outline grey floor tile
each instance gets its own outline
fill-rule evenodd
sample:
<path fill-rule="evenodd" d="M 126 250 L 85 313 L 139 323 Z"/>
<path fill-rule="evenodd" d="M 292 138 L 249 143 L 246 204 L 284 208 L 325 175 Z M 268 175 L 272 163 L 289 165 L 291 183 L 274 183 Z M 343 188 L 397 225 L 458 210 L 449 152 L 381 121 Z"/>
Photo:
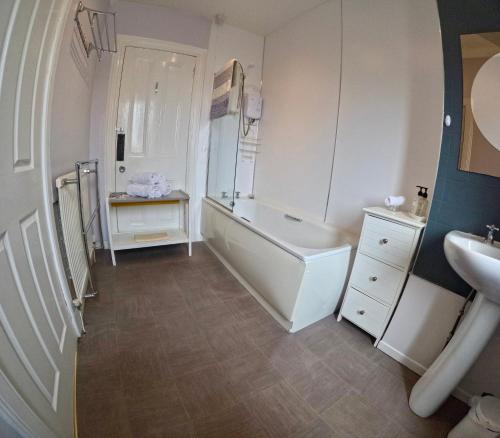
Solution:
<path fill-rule="evenodd" d="M 294 335 L 288 335 L 272 341 L 261 346 L 259 348 L 279 372 L 288 379 L 293 379 L 298 375 L 302 376 L 309 371 L 312 366 L 319 362 L 319 358 L 314 354 L 305 348 L 296 340 Z"/>
<path fill-rule="evenodd" d="M 363 354 L 354 349 L 347 343 L 343 343 L 330 351 L 322 360 L 328 367 L 352 386 L 361 392 L 369 381 L 371 375 L 379 366 L 377 362 L 370 359 Z"/>
<path fill-rule="evenodd" d="M 321 362 L 317 362 L 312 365 L 294 374 L 291 378 L 287 379 L 292 387 L 316 412 L 320 413 L 345 395 L 350 391 L 350 385 L 340 377 L 336 375 L 333 371 Z"/>
<path fill-rule="evenodd" d="M 250 398 L 245 403 L 249 410 L 252 410 L 259 419 L 268 433 L 273 437 L 287 437 L 305 428 L 313 422 L 317 417 L 312 409 L 285 383 L 279 383 L 256 393 Z"/>
<path fill-rule="evenodd" d="M 220 438 L 224 437 L 237 438 L 268 438 L 269 436 L 256 417 L 242 404 L 238 404 L 226 410 L 212 416 L 195 420 L 194 425 L 195 436 L 198 438 Z"/>
<path fill-rule="evenodd" d="M 100 295 L 87 303 L 85 311 L 87 334 L 79 342 L 77 378 L 77 404 L 80 437 L 163 438 L 219 437 L 224 438 L 268 437 L 291 438 L 350 438 L 354 437 L 397 438 L 444 437 L 467 411 L 466 406 L 452 398 L 430 419 L 422 419 L 412 414 L 408 407 L 407 396 L 417 376 L 372 346 L 371 338 L 345 320 L 339 323 L 333 317 L 329 317 L 293 335 L 287 333 L 234 278 L 203 243 L 195 243 L 191 259 L 184 245 L 119 252 L 117 268 L 110 266 L 107 255 L 99 252 L 96 273 Z"/>
<path fill-rule="evenodd" d="M 220 365 L 230 384 L 231 390 L 235 398 L 244 399 L 253 393 L 259 390 L 264 389 L 281 381 L 282 377 L 272 365 L 271 362 L 259 351 L 255 350 L 245 353 L 247 354 L 231 359 L 222 361 Z"/>
<path fill-rule="evenodd" d="M 322 418 L 332 429 L 341 431 L 352 435 L 359 438 L 374 437 L 378 437 L 384 431 L 389 420 L 383 413 L 374 407 L 358 393 L 353 391 L 340 399 L 329 408 L 323 412 Z"/>
<path fill-rule="evenodd" d="M 177 378 L 176 383 L 183 403 L 188 413 L 192 419 L 199 419 L 215 415 L 232 407 L 236 404 L 236 400 L 233 396 L 228 382 L 224 374 L 219 367 L 213 365 L 192 373 L 183 375 Z"/>

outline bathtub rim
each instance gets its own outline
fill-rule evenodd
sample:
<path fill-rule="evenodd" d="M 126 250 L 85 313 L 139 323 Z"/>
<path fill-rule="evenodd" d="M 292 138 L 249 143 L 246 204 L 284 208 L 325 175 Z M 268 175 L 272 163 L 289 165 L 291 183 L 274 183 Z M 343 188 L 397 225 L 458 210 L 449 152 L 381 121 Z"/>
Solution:
<path fill-rule="evenodd" d="M 356 250 L 358 241 L 353 234 L 335 227 L 329 226 L 322 223 L 317 223 L 308 219 L 305 221 L 324 229 L 337 231 L 344 234 L 348 242 L 339 246 L 326 249 L 320 253 L 321 249 L 311 249 L 297 246 L 277 238 L 266 233 L 251 223 L 243 219 L 230 210 L 219 204 L 215 201 L 207 197 L 203 197 L 202 201 L 215 208 L 220 212 L 234 220 L 256 234 L 279 247 L 291 255 L 306 263 L 313 260 L 344 252 Z M 280 208 L 276 207 L 271 204 L 255 200 L 257 202 L 277 210 L 284 211 Z M 309 254 L 302 254 L 299 249 L 306 251 L 315 251 L 315 253 Z"/>

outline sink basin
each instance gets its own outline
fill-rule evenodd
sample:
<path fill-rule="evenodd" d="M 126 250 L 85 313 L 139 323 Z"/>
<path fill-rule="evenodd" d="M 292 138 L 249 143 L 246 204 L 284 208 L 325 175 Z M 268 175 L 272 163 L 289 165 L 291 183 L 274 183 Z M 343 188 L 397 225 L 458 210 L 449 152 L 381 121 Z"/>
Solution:
<path fill-rule="evenodd" d="M 444 249 L 447 260 L 460 277 L 466 281 L 471 287 L 482 293 L 489 299 L 500 304 L 500 244 L 492 245 L 484 242 L 484 238 L 458 231 L 451 231 L 446 235 L 444 243 Z"/>
<path fill-rule="evenodd" d="M 410 407 L 418 416 L 426 417 L 434 413 L 453 391 L 468 371 L 493 335 L 500 322 L 500 244 L 491 245 L 484 242 L 484 238 L 458 231 L 452 231 L 447 234 L 444 240 L 444 249 L 446 257 L 452 267 L 477 293 L 473 302 L 451 340 L 446 347 L 415 385 L 412 390 L 409 401 Z"/>

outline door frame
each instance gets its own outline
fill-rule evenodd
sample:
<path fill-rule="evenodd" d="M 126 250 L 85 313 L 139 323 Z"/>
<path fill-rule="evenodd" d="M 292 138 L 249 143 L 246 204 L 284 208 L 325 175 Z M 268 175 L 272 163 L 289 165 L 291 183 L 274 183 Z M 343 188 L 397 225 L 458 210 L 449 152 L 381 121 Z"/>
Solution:
<path fill-rule="evenodd" d="M 104 194 L 105 200 L 109 193 L 114 190 L 115 162 L 116 121 L 122 69 L 126 46 L 133 46 L 139 48 L 163 50 L 196 57 L 195 68 L 195 74 L 193 80 L 193 91 L 191 101 L 191 107 L 188 140 L 186 179 L 186 189 L 192 199 L 198 199 L 199 194 L 196 189 L 196 164 L 199 157 L 198 145 L 204 88 L 204 83 L 207 60 L 207 50 L 199 47 L 172 42 L 131 35 L 119 34 L 117 38 L 117 52 L 112 55 L 110 72 L 108 84 L 108 91 L 106 107 L 104 165 Z M 194 218 L 190 213 L 189 222 L 189 229 L 194 230 Z M 105 248 L 109 248 L 109 241 L 104 243 Z M 111 223 L 111 218 L 104 223 Z M 108 228 L 108 236 L 112 231 Z"/>

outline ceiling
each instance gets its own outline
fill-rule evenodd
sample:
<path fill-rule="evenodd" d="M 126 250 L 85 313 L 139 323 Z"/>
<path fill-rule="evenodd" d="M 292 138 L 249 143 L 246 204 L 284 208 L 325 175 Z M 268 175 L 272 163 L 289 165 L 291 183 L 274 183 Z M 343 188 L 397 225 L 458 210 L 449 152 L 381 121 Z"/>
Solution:
<path fill-rule="evenodd" d="M 223 14 L 225 17 L 225 22 L 231 25 L 262 35 L 266 35 L 280 27 L 292 19 L 308 10 L 325 2 L 325 0 L 131 0 L 137 3 L 141 3 L 168 6 L 189 13 L 203 16 L 209 19 L 213 19 L 216 14 Z"/>

